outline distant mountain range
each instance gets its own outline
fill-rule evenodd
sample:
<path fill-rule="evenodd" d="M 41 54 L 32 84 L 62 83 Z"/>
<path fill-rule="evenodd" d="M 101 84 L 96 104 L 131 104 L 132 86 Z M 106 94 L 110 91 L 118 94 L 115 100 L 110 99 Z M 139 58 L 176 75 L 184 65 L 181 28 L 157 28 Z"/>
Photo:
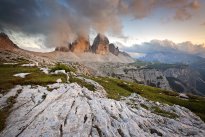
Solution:
<path fill-rule="evenodd" d="M 169 84 L 173 90 L 181 92 L 191 92 L 195 94 L 205 94 L 205 58 L 200 57 L 200 56 L 182 53 L 176 52 L 178 53 L 168 52 L 160 52 L 156 53 L 152 53 L 146 54 L 144 57 L 140 57 L 139 60 L 147 62 L 154 63 L 151 66 L 157 69 L 161 70 L 166 77 L 169 82 Z"/>
<path fill-rule="evenodd" d="M 172 64 L 177 63 L 190 64 L 194 63 L 201 62 L 205 61 L 205 59 L 199 56 L 195 55 L 193 55 L 182 53 L 165 52 L 159 52 L 155 53 L 149 53 L 144 56 L 145 57 L 140 57 L 139 60 L 147 61 L 150 62 L 154 62 L 167 63 Z"/>

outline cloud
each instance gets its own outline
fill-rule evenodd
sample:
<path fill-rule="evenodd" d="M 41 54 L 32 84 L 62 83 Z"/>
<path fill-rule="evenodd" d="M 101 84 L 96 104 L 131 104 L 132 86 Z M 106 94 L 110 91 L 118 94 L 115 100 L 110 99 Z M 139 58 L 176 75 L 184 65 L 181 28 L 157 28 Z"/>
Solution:
<path fill-rule="evenodd" d="M 188 11 L 184 8 L 180 9 L 179 8 L 176 12 L 176 16 L 175 14 L 174 19 L 178 20 L 182 20 L 183 21 L 187 20 L 191 18 L 191 14 L 187 12 Z"/>
<path fill-rule="evenodd" d="M 194 44 L 188 41 L 187 42 L 179 43 L 175 43 L 171 41 L 167 40 L 153 40 L 149 42 L 145 42 L 141 44 L 137 44 L 132 46 L 133 47 L 123 47 L 123 50 L 129 52 L 138 53 L 142 53 L 146 54 L 155 53 L 167 52 L 172 53 L 183 53 L 188 54 L 195 55 L 203 57 L 205 57 L 205 45 L 203 44 Z"/>
<path fill-rule="evenodd" d="M 191 2 L 185 5 L 184 5 L 176 10 L 176 15 L 175 13 L 174 19 L 184 21 L 189 19 L 193 16 L 192 15 L 190 11 L 191 10 L 196 10 L 200 8 L 200 4 L 198 0 L 195 0 Z"/>
<path fill-rule="evenodd" d="M 200 25 L 205 26 L 205 22 Z"/>
<path fill-rule="evenodd" d="M 133 17 L 135 19 L 141 19 L 151 15 L 156 9 L 161 8 L 165 10 L 172 9 L 176 14 L 175 19 L 180 20 L 185 20 L 191 18 L 192 16 L 191 12 L 196 9 L 200 8 L 200 4 L 198 0 L 141 0 L 22 0 L 18 1 L 12 0 L 0 0 L 0 30 L 10 30 L 14 32 L 21 32 L 27 35 L 34 36 L 41 35 L 45 36 L 44 42 L 47 47 L 52 47 L 61 46 L 66 44 L 72 41 L 79 35 L 89 35 L 90 29 L 94 29 L 97 32 L 105 33 L 106 32 L 112 33 L 114 35 L 119 37 L 123 37 L 122 30 L 122 17 L 127 16 Z"/>

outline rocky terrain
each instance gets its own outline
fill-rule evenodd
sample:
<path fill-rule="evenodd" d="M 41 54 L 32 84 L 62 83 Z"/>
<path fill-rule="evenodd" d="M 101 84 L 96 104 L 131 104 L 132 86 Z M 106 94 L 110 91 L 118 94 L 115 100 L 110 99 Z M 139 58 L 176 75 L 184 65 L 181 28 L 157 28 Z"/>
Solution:
<path fill-rule="evenodd" d="M 125 80 L 147 85 L 164 89 L 171 90 L 171 88 L 167 79 L 163 73 L 163 72 L 156 69 L 154 69 L 140 68 L 130 64 L 126 64 L 120 63 L 116 64 L 106 63 L 86 63 L 86 66 L 94 70 L 93 74 L 99 76 L 110 76 Z"/>
<path fill-rule="evenodd" d="M 204 65 L 205 60 L 204 58 L 196 55 L 182 53 L 174 52 L 159 52 L 157 53 L 152 53 L 146 54 L 146 56 L 139 58 L 142 61 L 146 61 L 151 62 L 155 64 L 160 64 L 157 66 L 160 66 L 159 68 L 168 79 L 169 82 L 172 89 L 181 92 L 191 92 L 195 94 L 204 95 L 205 93 L 205 67 L 205 63 Z M 179 66 L 183 66 L 183 68 L 181 67 L 172 67 L 166 68 L 166 70 L 162 69 L 165 68 L 162 66 L 168 66 L 166 65 L 171 64 L 174 66 Z M 161 62 L 161 66 L 160 65 Z"/>
<path fill-rule="evenodd" d="M 197 94 L 203 94 L 204 91 L 199 89 L 198 86 L 199 86 L 198 83 L 199 82 L 201 81 L 204 82 L 203 79 L 199 78 L 201 77 L 199 73 L 187 67 L 188 68 L 169 68 L 163 71 L 163 74 L 169 79 L 171 86 L 176 88 L 176 90 L 183 92 L 191 92 Z M 178 90 L 177 88 L 178 86 Z"/>
<path fill-rule="evenodd" d="M 103 89 L 99 90 L 96 93 L 85 88 L 81 88 L 77 83 L 67 84 L 57 84 L 59 83 L 47 86 L 52 90 L 48 91 L 47 87 L 35 86 L 18 86 L 13 89 L 7 94 L 0 99 L 1 104 L 1 108 L 7 98 L 12 95 L 16 96 L 16 102 L 8 119 L 6 128 L 0 133 L 0 136 L 4 137 L 15 136 L 19 137 L 30 136 L 36 137 L 41 136 L 49 136 L 53 137 L 60 136 L 105 136 L 109 137 L 114 136 L 189 136 L 199 136 L 203 137 L 205 134 L 205 124 L 195 115 L 187 109 L 176 105 L 172 106 L 161 104 L 157 102 L 150 102 L 138 95 L 133 94 L 133 95 L 127 98 L 123 98 L 121 102 L 106 98 Z M 160 109 L 165 110 L 176 115 L 176 119 L 167 117 L 164 117 L 152 112 L 151 108 L 155 108 L 160 106 Z M 151 109 L 142 108 L 143 104 Z"/>

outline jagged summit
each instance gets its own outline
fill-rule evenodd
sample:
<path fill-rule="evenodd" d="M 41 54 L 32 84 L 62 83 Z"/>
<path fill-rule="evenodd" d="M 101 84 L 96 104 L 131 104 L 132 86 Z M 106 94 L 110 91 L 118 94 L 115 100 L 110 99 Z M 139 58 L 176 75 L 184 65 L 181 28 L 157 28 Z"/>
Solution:
<path fill-rule="evenodd" d="M 75 53 L 81 53 L 88 52 L 90 49 L 90 44 L 89 39 L 83 36 L 79 36 L 71 45 L 70 43 L 70 51 L 74 52 Z"/>
<path fill-rule="evenodd" d="M 81 36 L 78 37 L 75 41 L 64 46 L 58 47 L 56 47 L 54 52 L 43 53 L 24 50 L 15 45 L 9 38 L 6 34 L 2 33 L 0 33 L 0 51 L 5 52 L 9 51 L 10 52 L 15 52 L 15 54 L 18 54 L 22 56 L 26 56 L 26 58 L 34 58 L 41 57 L 49 59 L 55 61 L 68 61 L 89 62 L 114 62 L 129 63 L 134 62 L 134 59 L 129 56 L 125 55 L 124 53 L 119 51 L 119 50 L 114 44 L 110 43 L 109 42 L 108 38 L 104 35 L 99 33 L 96 37 L 92 47 L 89 41 L 89 37 Z"/>
<path fill-rule="evenodd" d="M 123 56 L 127 56 L 131 57 L 126 53 L 124 55 L 124 52 L 120 52 L 118 48 L 114 44 L 109 42 L 109 40 L 104 34 L 98 33 L 94 40 L 94 41 L 91 47 L 89 40 L 87 39 L 89 38 L 81 37 L 83 36 L 77 38 L 71 45 L 71 43 L 66 46 L 58 47 L 54 50 L 56 51 L 67 52 L 82 53 L 89 52 L 101 55 L 109 55 L 107 54 L 111 53 L 116 56 L 119 56 L 117 55 L 122 54 Z"/>
<path fill-rule="evenodd" d="M 104 55 L 109 53 L 109 42 L 108 38 L 104 35 L 102 34 L 98 34 L 96 38 L 94 40 L 93 44 L 91 48 L 94 53 Z"/>
<path fill-rule="evenodd" d="M 90 50 L 90 46 L 89 39 L 83 36 L 78 36 L 78 38 L 72 43 L 68 43 L 68 44 L 67 46 L 63 46 L 57 47 L 56 46 L 55 51 L 67 52 L 71 51 L 69 52 L 80 53 L 89 52 Z"/>
<path fill-rule="evenodd" d="M 0 35 L 0 49 L 5 50 L 12 50 L 20 48 L 19 47 L 11 41 L 7 35 L 5 33 L 1 32 Z"/>

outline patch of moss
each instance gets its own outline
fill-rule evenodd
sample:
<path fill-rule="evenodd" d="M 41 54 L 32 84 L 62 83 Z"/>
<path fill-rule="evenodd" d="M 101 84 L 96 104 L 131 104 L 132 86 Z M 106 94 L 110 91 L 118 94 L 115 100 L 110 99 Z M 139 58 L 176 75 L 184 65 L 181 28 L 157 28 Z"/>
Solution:
<path fill-rule="evenodd" d="M 70 66 L 63 64 L 59 63 L 57 64 L 53 67 L 52 67 L 50 71 L 53 72 L 55 72 L 57 70 L 65 70 L 67 72 L 76 72 L 76 69 Z"/>
<path fill-rule="evenodd" d="M 117 80 L 116 82 L 113 78 L 101 77 L 92 77 L 94 78 L 90 78 L 97 82 L 101 85 L 103 86 L 107 93 L 108 94 L 107 97 L 112 99 L 119 100 L 120 100 L 121 97 L 124 96 L 126 97 L 131 95 L 134 92 L 127 90 L 126 90 L 119 86 Z"/>
<path fill-rule="evenodd" d="M 82 87 L 86 87 L 88 90 L 95 91 L 95 86 L 89 83 L 85 82 L 85 81 L 78 78 L 74 77 L 71 76 L 69 80 L 71 83 L 77 82 L 75 83 L 77 83 Z"/>
<path fill-rule="evenodd" d="M 149 109 L 146 105 L 141 103 L 140 106 L 143 107 L 143 108 L 148 110 Z"/>
<path fill-rule="evenodd" d="M 66 77 L 64 74 L 52 75 L 48 75 L 40 71 L 39 68 L 35 67 L 25 67 L 17 65 L 5 65 L 1 64 L 0 67 L 0 93 L 3 94 L 16 85 L 20 84 L 21 85 L 40 85 L 44 86 L 48 84 L 56 83 L 57 78 L 58 79 L 62 79 L 63 82 L 66 82 Z M 14 77 L 13 75 L 19 73 L 30 73 L 26 78 Z"/>
<path fill-rule="evenodd" d="M 156 115 L 161 115 L 161 116 L 170 118 L 174 119 L 178 118 L 178 114 L 177 116 L 175 113 L 164 111 L 166 110 L 159 109 L 161 108 L 154 106 L 156 107 L 153 107 L 151 108 L 153 113 L 158 114 Z"/>

